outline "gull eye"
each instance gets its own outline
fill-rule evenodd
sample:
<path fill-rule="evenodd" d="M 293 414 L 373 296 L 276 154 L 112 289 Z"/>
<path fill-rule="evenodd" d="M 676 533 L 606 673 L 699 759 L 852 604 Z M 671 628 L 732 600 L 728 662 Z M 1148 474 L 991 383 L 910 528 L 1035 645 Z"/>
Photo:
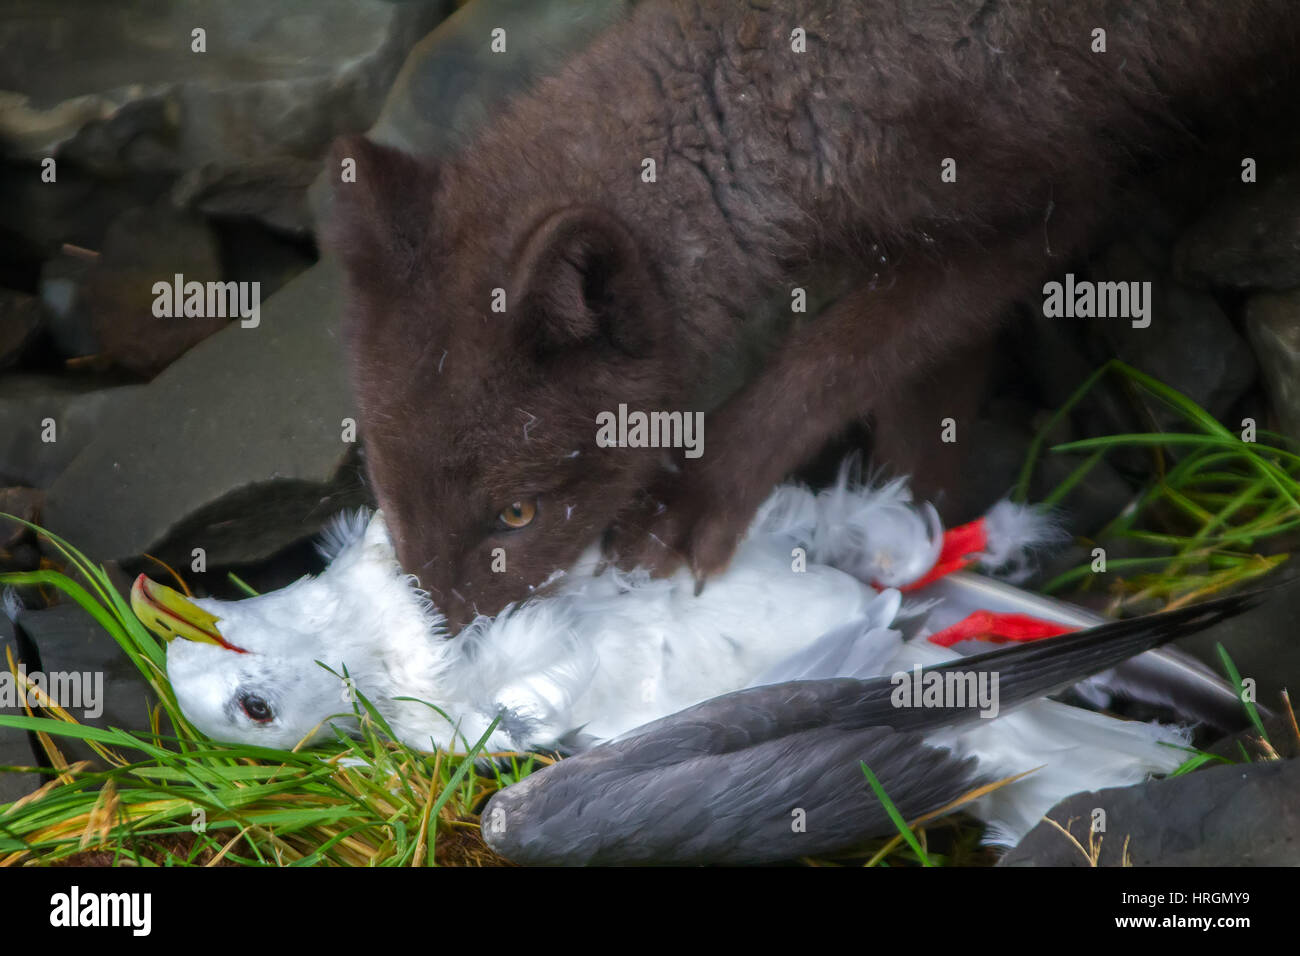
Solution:
<path fill-rule="evenodd" d="M 537 507 L 534 502 L 522 501 L 516 501 L 501 511 L 497 517 L 498 523 L 508 529 L 517 529 L 525 527 L 533 521 L 536 515 Z"/>
<path fill-rule="evenodd" d="M 264 698 L 252 693 L 240 694 L 239 704 L 247 717 L 257 723 L 266 723 L 273 719 L 274 715 L 270 706 Z"/>

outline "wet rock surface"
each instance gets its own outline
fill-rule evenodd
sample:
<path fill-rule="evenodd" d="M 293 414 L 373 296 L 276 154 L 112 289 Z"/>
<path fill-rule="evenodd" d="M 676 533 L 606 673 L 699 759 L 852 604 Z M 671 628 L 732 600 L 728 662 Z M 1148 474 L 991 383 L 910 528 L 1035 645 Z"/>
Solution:
<path fill-rule="evenodd" d="M 109 177 L 142 173 L 174 176 L 174 201 L 209 214 L 252 216 L 280 229 L 305 230 L 309 226 L 302 196 L 333 136 L 369 126 L 410 46 L 451 10 L 444 0 L 398 3 L 381 0 L 296 0 L 270 5 L 254 0 L 212 0 L 179 6 L 160 0 L 110 4 L 81 0 L 53 5 L 36 0 L 18 0 L 0 28 L 0 44 L 8 53 L 0 70 L 0 138 L 10 143 L 10 153 L 35 163 L 49 155 Z M 204 30 L 200 52 L 194 30 Z"/>
<path fill-rule="evenodd" d="M 48 488 L 78 455 L 95 441 L 110 419 L 126 415 L 143 388 L 138 385 L 111 384 L 106 381 L 46 374 L 14 373 L 5 378 L 0 389 L 0 484 Z"/>
<path fill-rule="evenodd" d="M 354 453 L 345 420 L 356 418 L 344 372 L 335 305 L 338 293 L 333 268 L 321 265 L 301 275 L 264 304 L 259 325 L 249 329 L 236 321 L 195 347 L 139 392 L 132 407 L 102 422 L 93 440 L 50 486 L 44 515 L 47 526 L 97 559 L 128 558 L 148 552 L 189 562 L 191 548 L 204 547 L 209 564 L 235 563 L 269 555 L 293 539 L 315 532 L 329 515 L 363 500 L 355 467 L 345 467 Z"/>
<path fill-rule="evenodd" d="M 1293 799 L 1300 782 L 1300 760 L 1278 760 L 1267 762 L 1207 768 L 1194 773 L 1135 786 L 1078 794 L 1058 804 L 1046 816 L 1070 832 L 1068 836 L 1050 823 L 1042 822 L 998 863 L 1002 866 L 1091 866 L 1105 866 L 1300 866 L 1300 805 Z M 1097 810 L 1104 812 L 1105 833 L 1090 833 Z"/>

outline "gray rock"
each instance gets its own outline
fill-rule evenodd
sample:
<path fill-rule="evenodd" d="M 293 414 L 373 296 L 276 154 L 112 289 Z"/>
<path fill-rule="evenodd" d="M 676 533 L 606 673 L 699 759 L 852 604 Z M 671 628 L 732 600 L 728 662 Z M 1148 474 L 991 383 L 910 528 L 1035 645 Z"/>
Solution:
<path fill-rule="evenodd" d="M 1245 317 L 1247 332 L 1263 371 L 1263 378 L 1282 431 L 1290 437 L 1300 440 L 1300 289 L 1284 293 L 1262 293 L 1252 296 L 1246 304 Z"/>
<path fill-rule="evenodd" d="M 1255 381 L 1257 368 L 1252 351 L 1215 298 L 1208 292 L 1187 288 L 1156 267 L 1139 243 L 1121 240 L 1108 248 L 1090 271 L 1089 278 L 1100 281 L 1135 281 L 1151 283 L 1150 326 L 1138 329 L 1123 319 L 1090 319 L 1109 347 L 1108 353 L 1182 392 L 1220 420 Z M 1147 406 L 1162 428 L 1176 428 L 1183 420 L 1161 403 L 1152 401 Z"/>
<path fill-rule="evenodd" d="M 339 133 L 365 128 L 372 122 L 409 47 L 449 11 L 448 0 L 396 4 L 375 0 L 290 0 L 272 5 L 258 0 L 202 0 L 182 5 L 155 0 L 108 4 L 87 0 L 50 4 L 37 0 L 15 0 L 0 27 L 0 47 L 7 51 L 0 69 L 0 136 L 17 156 L 34 162 L 52 154 L 110 178 L 139 172 L 177 177 L 176 199 L 210 213 L 252 215 L 283 229 L 302 230 L 308 225 L 302 196 L 332 138 Z M 191 52 L 191 30 L 206 30 L 206 53 Z"/>
<path fill-rule="evenodd" d="M 73 377 L 26 373 L 6 374 L 0 390 L 0 485 L 23 485 L 36 488 L 48 488 L 80 452 L 95 441 L 104 423 L 130 406 L 142 386 L 105 386 Z M 45 419 L 53 419 L 54 441 L 44 442 Z"/>
<path fill-rule="evenodd" d="M 1120 866 L 1126 858 L 1133 866 L 1185 866 L 1300 865 L 1300 806 L 1293 797 L 1300 786 L 1300 760 L 1284 760 L 1228 766 L 1216 766 L 1185 775 L 1135 786 L 1078 794 L 1061 802 L 1046 815 L 1067 829 L 1084 848 L 1090 847 L 1089 832 L 1095 808 L 1104 810 L 1106 829 L 1100 840 L 1098 866 Z M 1091 863 L 1078 846 L 1051 824 L 1043 821 L 998 863 L 1003 866 L 1087 866 Z"/>
<path fill-rule="evenodd" d="M 1300 172 L 1290 172 L 1264 183 L 1234 184 L 1231 194 L 1210 208 L 1181 238 L 1175 250 L 1176 273 L 1185 281 L 1200 286 L 1214 286 L 1244 289 L 1283 290 L 1300 286 Z"/>
<path fill-rule="evenodd" d="M 329 515 L 362 499 L 354 468 L 345 468 L 354 446 L 343 440 L 343 419 L 355 418 L 337 331 L 337 274 L 326 263 L 305 272 L 262 305 L 259 326 L 247 328 L 237 321 L 193 348 L 139 391 L 136 402 L 103 420 L 94 439 L 49 489 L 45 512 L 46 525 L 98 560 L 133 557 L 145 552 L 189 564 L 191 548 L 204 547 L 209 565 L 261 560 L 299 537 L 315 532 Z"/>
<path fill-rule="evenodd" d="M 223 279 L 217 239 L 211 228 L 199 217 L 177 211 L 164 202 L 150 207 L 127 210 L 109 226 L 100 254 L 93 263 L 79 292 L 100 349 L 107 361 L 145 376 L 154 376 L 195 344 L 224 327 L 231 319 L 220 317 L 156 317 L 153 311 L 155 282 L 173 283 L 175 274 L 183 275 L 185 281 L 209 282 Z"/>

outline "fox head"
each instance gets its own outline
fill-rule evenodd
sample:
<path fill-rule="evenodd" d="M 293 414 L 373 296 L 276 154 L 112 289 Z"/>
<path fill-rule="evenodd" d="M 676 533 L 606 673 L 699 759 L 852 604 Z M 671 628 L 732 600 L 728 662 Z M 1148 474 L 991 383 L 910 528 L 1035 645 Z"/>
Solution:
<path fill-rule="evenodd" d="M 478 614 L 495 614 L 580 557 L 661 466 L 656 450 L 598 446 L 597 415 L 619 407 L 661 408 L 671 401 L 680 376 L 668 304 L 659 278 L 630 227 L 607 210 L 518 183 L 518 202 L 491 189 L 467 162 L 428 163 L 357 136 L 336 143 L 331 170 L 354 164 L 355 176 L 340 176 L 325 239 L 343 265 L 346 298 L 344 332 L 369 478 L 392 533 L 398 558 L 458 629 Z"/>

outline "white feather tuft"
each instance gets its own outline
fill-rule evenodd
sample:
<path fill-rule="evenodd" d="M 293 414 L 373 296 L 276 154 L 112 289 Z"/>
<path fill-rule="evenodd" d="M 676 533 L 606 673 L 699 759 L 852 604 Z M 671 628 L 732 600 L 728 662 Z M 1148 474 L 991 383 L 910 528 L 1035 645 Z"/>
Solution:
<path fill-rule="evenodd" d="M 1035 507 L 1020 505 L 1002 499 L 985 514 L 987 549 L 978 559 L 982 568 L 1012 582 L 1023 581 L 1033 571 L 1033 552 L 1037 549 L 1060 543 L 1067 537 L 1053 513 Z"/>
<path fill-rule="evenodd" d="M 334 561 L 348 546 L 362 538 L 369 524 L 372 512 L 369 508 L 362 507 L 352 511 L 342 511 L 331 518 L 323 527 L 316 545 L 317 553 L 327 561 Z"/>
<path fill-rule="evenodd" d="M 942 545 L 942 528 L 937 512 L 929 503 L 916 506 L 905 478 L 896 478 L 876 487 L 857 482 L 858 464 L 852 458 L 841 467 L 837 483 L 817 496 L 817 521 L 808 560 L 830 565 L 853 575 L 861 580 L 887 587 L 901 587 L 924 576 L 937 561 Z"/>
<path fill-rule="evenodd" d="M 772 492 L 759 508 L 750 526 L 749 536 L 766 535 L 789 535 L 800 541 L 807 541 L 812 535 L 819 522 L 818 498 L 813 492 L 803 485 L 788 484 L 780 486 Z"/>

